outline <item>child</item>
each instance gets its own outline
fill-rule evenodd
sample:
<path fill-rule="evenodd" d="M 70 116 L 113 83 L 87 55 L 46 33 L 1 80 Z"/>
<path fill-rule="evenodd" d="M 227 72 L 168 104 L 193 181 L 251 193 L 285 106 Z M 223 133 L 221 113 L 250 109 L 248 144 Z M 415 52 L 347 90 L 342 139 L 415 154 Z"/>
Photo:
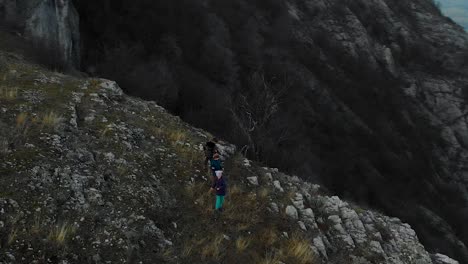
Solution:
<path fill-rule="evenodd" d="M 223 171 L 219 170 L 217 171 L 216 172 L 216 180 L 214 184 L 213 183 L 212 188 L 216 193 L 216 201 L 215 208 L 217 212 L 222 212 L 223 208 L 224 198 L 226 194 L 226 184 L 223 177 Z"/>
<path fill-rule="evenodd" d="M 222 165 L 220 158 L 220 155 L 217 153 L 216 152 L 211 160 L 210 158 L 210 167 L 212 171 L 213 179 L 213 183 L 216 179 L 216 175 L 215 172 L 217 171 L 221 171 L 223 170 Z"/>
<path fill-rule="evenodd" d="M 204 166 L 206 166 L 213 157 L 214 154 L 217 153 L 216 143 L 214 143 L 218 141 L 216 140 L 218 139 L 214 138 L 210 141 L 206 142 L 206 143 L 203 147 L 204 152 L 205 156 L 205 162 Z"/>

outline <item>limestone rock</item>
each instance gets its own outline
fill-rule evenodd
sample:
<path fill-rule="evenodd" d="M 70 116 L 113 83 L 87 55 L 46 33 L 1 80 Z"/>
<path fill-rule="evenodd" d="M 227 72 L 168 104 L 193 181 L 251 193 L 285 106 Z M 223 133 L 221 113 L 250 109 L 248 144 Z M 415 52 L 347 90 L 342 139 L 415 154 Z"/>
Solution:
<path fill-rule="evenodd" d="M 252 185 L 257 186 L 259 185 L 258 178 L 257 176 L 253 176 L 251 177 L 247 177 L 248 182 Z"/>
<path fill-rule="evenodd" d="M 294 206 L 288 205 L 286 208 L 286 215 L 295 220 L 297 220 L 299 216 L 298 217 L 298 212 Z"/>
<path fill-rule="evenodd" d="M 459 264 L 459 262 L 450 258 L 447 256 L 438 253 L 436 254 L 431 255 L 432 261 L 433 259 L 434 264 Z"/>

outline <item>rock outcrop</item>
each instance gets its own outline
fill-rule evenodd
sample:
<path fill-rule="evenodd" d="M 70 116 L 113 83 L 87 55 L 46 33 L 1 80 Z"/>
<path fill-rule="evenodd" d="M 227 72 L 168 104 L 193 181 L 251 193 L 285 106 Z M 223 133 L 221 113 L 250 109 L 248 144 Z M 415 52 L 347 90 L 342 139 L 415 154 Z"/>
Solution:
<path fill-rule="evenodd" d="M 19 0 L 17 1 L 3 0 L 0 3 L 0 10 L 4 10 L 0 14 L 0 19 L 16 25 L 22 30 L 25 36 L 42 45 L 48 49 L 59 51 L 58 57 L 73 66 L 79 67 L 80 61 L 80 45 L 79 16 L 73 5 L 72 0 Z"/>

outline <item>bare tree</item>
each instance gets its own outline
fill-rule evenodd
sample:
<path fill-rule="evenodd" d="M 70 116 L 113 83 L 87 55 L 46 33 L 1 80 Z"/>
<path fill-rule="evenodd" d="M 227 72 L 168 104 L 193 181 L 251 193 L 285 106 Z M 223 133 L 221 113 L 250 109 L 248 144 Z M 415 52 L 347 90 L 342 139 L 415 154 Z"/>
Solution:
<path fill-rule="evenodd" d="M 275 78 L 267 80 L 262 72 L 256 72 L 250 76 L 248 83 L 248 90 L 239 94 L 237 103 L 232 106 L 230 110 L 232 114 L 233 119 L 246 139 L 248 144 L 242 149 L 246 153 L 252 153 L 257 159 L 259 157 L 262 138 L 267 137 L 269 124 L 278 112 L 282 97 L 287 90 L 290 84 L 287 75 L 274 85 Z"/>

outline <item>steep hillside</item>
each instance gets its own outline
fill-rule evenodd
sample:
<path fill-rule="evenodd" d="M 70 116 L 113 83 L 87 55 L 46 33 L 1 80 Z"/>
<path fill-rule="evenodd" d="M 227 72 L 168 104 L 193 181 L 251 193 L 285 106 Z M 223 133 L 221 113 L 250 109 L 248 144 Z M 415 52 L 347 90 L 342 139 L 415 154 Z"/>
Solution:
<path fill-rule="evenodd" d="M 75 1 L 81 20 L 81 30 L 83 42 L 83 69 L 93 74 L 116 80 L 130 94 L 154 100 L 190 123 L 217 133 L 245 150 L 249 157 L 323 184 L 334 193 L 382 209 L 411 223 L 419 233 L 426 246 L 468 262 L 468 228 L 468 198 L 466 165 L 468 154 L 466 104 L 468 81 L 468 36 L 462 28 L 443 16 L 431 0 L 351 0 L 311 0 L 169 1 L 120 1 Z"/>
<path fill-rule="evenodd" d="M 101 79 L 82 79 L 48 71 L 28 63 L 12 53 L 0 53 L 0 262 L 7 263 L 294 263 L 457 263 L 442 255 L 430 255 L 419 242 L 415 232 L 401 221 L 341 200 L 337 197 L 329 197 L 321 187 L 284 174 L 275 169 L 261 167 L 241 156 L 232 145 L 221 142 L 219 147 L 225 160 L 229 188 L 225 211 L 218 220 L 213 218 L 213 195 L 208 193 L 209 181 L 202 163 L 203 155 L 200 146 L 212 135 L 202 130 L 191 127 L 156 104 L 124 95 L 115 82 Z"/>

